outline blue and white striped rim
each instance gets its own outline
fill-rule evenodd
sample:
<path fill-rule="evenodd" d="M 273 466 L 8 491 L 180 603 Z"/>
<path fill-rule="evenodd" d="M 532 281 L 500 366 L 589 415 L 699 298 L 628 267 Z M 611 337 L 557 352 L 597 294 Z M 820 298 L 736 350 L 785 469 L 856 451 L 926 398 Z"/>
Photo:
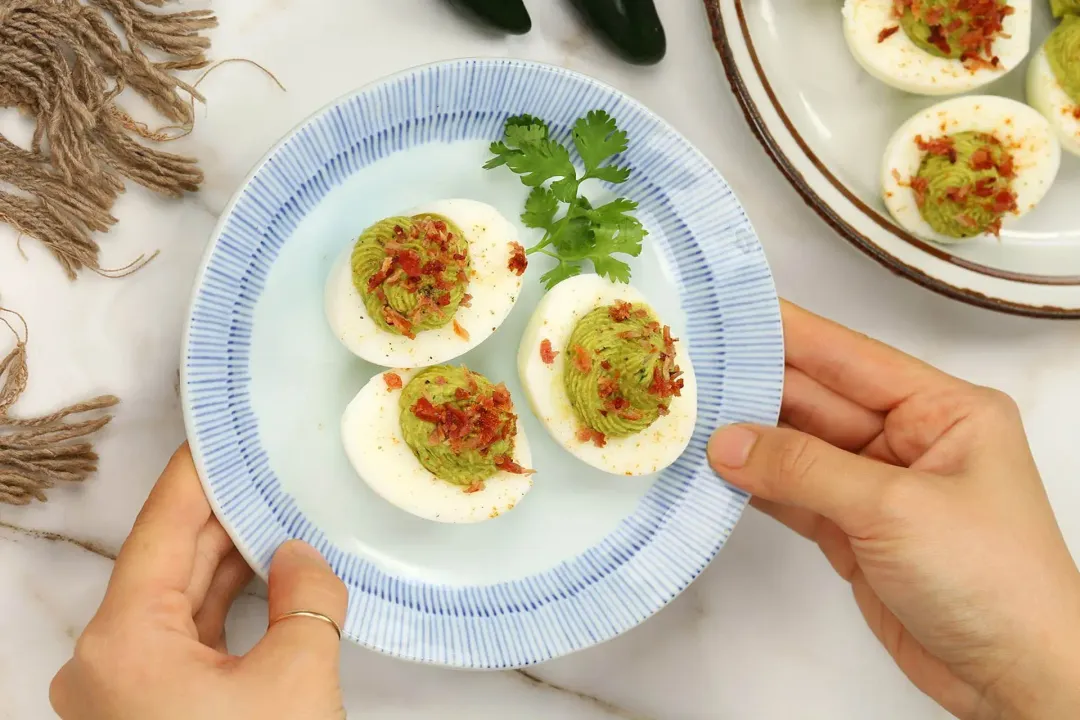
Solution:
<path fill-rule="evenodd" d="M 659 610 L 694 580 L 721 548 L 747 504 L 745 494 L 717 480 L 706 463 L 705 448 L 712 429 L 730 422 L 776 423 L 783 378 L 783 342 L 778 302 L 766 258 L 740 205 L 718 172 L 683 137 L 638 102 L 595 80 L 564 69 L 517 60 L 481 59 L 446 62 L 405 71 L 336 101 L 297 128 L 261 162 L 225 211 L 196 282 L 184 344 L 183 406 L 193 455 L 215 511 L 251 565 L 265 578 L 275 549 L 289 538 L 301 538 L 320 550 L 351 591 L 344 634 L 362 645 L 409 660 L 476 669 L 513 668 L 537 663 L 603 642 L 631 628 Z M 599 544 L 545 572 L 516 581 L 473 587 L 435 585 L 389 574 L 366 559 L 333 546 L 281 488 L 262 442 L 250 399 L 249 359 L 254 311 L 271 265 L 301 219 L 351 173 L 399 150 L 422 144 L 498 138 L 506 116 L 526 112 L 545 118 L 564 139 L 574 120 L 594 107 L 608 110 L 635 140 L 623 159 L 634 168 L 624 193 L 640 202 L 659 226 L 650 241 L 660 242 L 676 273 L 699 390 L 699 416 L 692 443 L 679 461 L 662 473 L 631 516 Z"/>

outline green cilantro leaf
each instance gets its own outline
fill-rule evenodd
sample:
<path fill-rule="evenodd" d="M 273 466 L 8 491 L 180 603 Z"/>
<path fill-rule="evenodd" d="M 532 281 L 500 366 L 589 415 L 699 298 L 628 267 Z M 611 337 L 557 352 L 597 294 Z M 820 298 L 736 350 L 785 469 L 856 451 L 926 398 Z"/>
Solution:
<path fill-rule="evenodd" d="M 579 194 L 581 183 L 590 178 L 616 184 L 626 182 L 631 172 L 630 168 L 603 164 L 628 149 L 627 135 L 606 112 L 597 109 L 574 123 L 572 139 L 585 167 L 585 173 L 580 175 L 564 145 L 551 139 L 548 124 L 528 114 L 512 117 L 506 121 L 503 139 L 490 144 L 492 156 L 483 166 L 488 169 L 505 166 L 520 176 L 522 183 L 532 188 L 521 217 L 526 226 L 545 230 L 544 238 L 527 250 L 528 255 L 539 252 L 556 259 L 556 264 L 540 278 L 548 290 L 560 282 L 581 273 L 585 262 L 591 262 L 597 273 L 614 281 L 629 282 L 632 268 L 624 261 L 612 256 L 620 254 L 635 257 L 641 253 L 646 230 L 631 214 L 638 207 L 636 202 L 622 198 L 594 207 L 585 196 Z M 561 205 L 566 205 L 566 213 L 559 217 Z"/>
<path fill-rule="evenodd" d="M 572 134 L 575 145 L 585 165 L 586 174 L 591 175 L 606 160 L 625 151 L 628 146 L 627 133 L 617 128 L 616 121 L 603 110 L 594 110 L 576 122 Z"/>
<path fill-rule="evenodd" d="M 559 202 L 551 190 L 543 187 L 536 187 L 531 192 L 526 202 L 525 211 L 521 216 L 522 221 L 527 227 L 538 228 L 550 231 L 555 221 L 555 216 L 559 208 Z"/>

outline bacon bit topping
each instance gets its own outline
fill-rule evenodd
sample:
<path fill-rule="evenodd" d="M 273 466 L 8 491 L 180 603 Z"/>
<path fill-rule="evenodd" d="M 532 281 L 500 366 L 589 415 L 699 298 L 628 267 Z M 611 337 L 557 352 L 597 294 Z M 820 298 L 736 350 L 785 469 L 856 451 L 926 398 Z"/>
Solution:
<path fill-rule="evenodd" d="M 504 384 L 499 383 L 494 389 L 491 396 L 493 404 L 496 409 L 507 410 L 512 408 L 512 401 L 510 393 Z"/>
<path fill-rule="evenodd" d="M 612 365 L 609 361 L 605 360 L 604 359 L 601 363 L 601 368 L 606 371 L 610 371 L 612 369 Z"/>
<path fill-rule="evenodd" d="M 394 260 L 390 257 L 385 257 L 379 270 L 368 279 L 367 285 L 369 292 L 373 291 L 383 283 L 388 277 L 392 269 Z"/>
<path fill-rule="evenodd" d="M 387 324 L 398 329 L 402 334 L 410 339 L 414 339 L 415 335 L 412 328 L 412 323 L 401 314 L 388 305 L 384 305 L 383 310 L 384 318 Z"/>
<path fill-rule="evenodd" d="M 451 297 L 449 293 L 443 293 L 437 297 L 435 301 L 436 305 L 440 307 L 444 307 L 448 306 L 451 302 Z"/>
<path fill-rule="evenodd" d="M 946 189 L 945 193 L 947 198 L 957 203 L 963 203 L 970 193 L 972 189 L 970 183 L 959 187 L 951 187 Z"/>
<path fill-rule="evenodd" d="M 633 408 L 628 408 L 618 413 L 618 416 L 622 419 L 631 422 L 635 422 L 641 420 L 644 416 L 642 412 Z"/>
<path fill-rule="evenodd" d="M 593 362 L 593 353 L 580 345 L 574 345 L 571 349 L 574 356 L 573 359 L 574 366 L 579 372 L 586 373 L 591 371 Z"/>
<path fill-rule="evenodd" d="M 890 37 L 895 34 L 900 30 L 900 26 L 892 26 L 881 30 L 878 35 L 878 44 L 882 43 Z"/>
<path fill-rule="evenodd" d="M 994 188 L 996 184 L 996 179 L 992 177 L 985 177 L 978 180 L 975 185 L 974 191 L 975 197 L 986 198 L 991 197 L 994 193 Z"/>
<path fill-rule="evenodd" d="M 630 319 L 633 309 L 632 304 L 618 299 L 613 305 L 609 306 L 609 315 L 614 322 L 624 322 Z"/>
<path fill-rule="evenodd" d="M 442 414 L 438 410 L 426 397 L 420 397 L 411 408 L 411 412 L 419 419 L 426 422 L 437 422 L 442 418 Z"/>
<path fill-rule="evenodd" d="M 991 208 L 994 213 L 1003 213 L 1017 210 L 1016 195 L 1012 192 L 1008 190 L 1001 190 L 994 198 L 994 202 Z"/>
<path fill-rule="evenodd" d="M 1002 219 L 999 217 L 994 219 L 988 227 L 988 232 L 996 236 L 1000 236 L 1000 233 L 1002 225 Z"/>
<path fill-rule="evenodd" d="M 553 351 L 551 341 L 545 338 L 540 342 L 540 356 L 543 363 L 550 365 L 554 363 L 555 359 L 559 353 L 557 351 Z"/>
<path fill-rule="evenodd" d="M 944 8 L 939 6 L 930 8 L 924 15 L 923 20 L 929 25 L 936 25 L 940 24 L 944 14 Z"/>
<path fill-rule="evenodd" d="M 581 427 L 577 432 L 576 437 L 581 442 L 592 442 L 596 447 L 601 448 L 605 447 L 606 443 L 606 436 L 601 432 L 585 427 Z"/>
<path fill-rule="evenodd" d="M 383 378 L 389 392 L 391 391 L 403 388 L 403 382 L 401 377 L 397 373 L 389 372 L 383 373 Z"/>
<path fill-rule="evenodd" d="M 525 248 L 520 243 L 514 242 L 510 242 L 511 252 L 511 256 L 509 260 L 508 267 L 510 271 L 519 276 L 523 275 L 527 268 L 528 264 Z"/>
<path fill-rule="evenodd" d="M 1011 178 L 1015 176 L 1014 160 L 1011 154 L 1006 154 L 1005 158 L 1002 161 L 997 167 L 998 173 L 1004 178 Z M 1077 115 L 1077 119 L 1080 119 L 1080 115 Z"/>
<path fill-rule="evenodd" d="M 406 249 L 398 254 L 396 259 L 403 271 L 411 278 L 418 278 L 422 276 L 423 272 L 423 267 L 419 253 L 414 250 Z"/>
<path fill-rule="evenodd" d="M 961 225 L 968 228 L 973 228 L 977 227 L 977 222 L 969 215 L 965 213 L 960 213 L 954 219 Z"/>
<path fill-rule="evenodd" d="M 932 155 L 948 156 L 951 162 L 955 162 L 956 154 L 954 139 L 949 136 L 944 136 L 932 139 L 928 141 L 924 140 L 923 136 L 920 134 L 915 136 L 915 142 L 920 151 L 926 152 Z"/>
<path fill-rule="evenodd" d="M 471 307 L 471 302 L 473 298 L 472 294 L 465 293 L 461 301 L 460 305 L 467 308 Z"/>
<path fill-rule="evenodd" d="M 1072 107 L 1072 115 L 1074 119 L 1080 120 L 1080 105 Z"/>
<path fill-rule="evenodd" d="M 931 25 L 930 32 L 927 42 L 937 48 L 942 54 L 947 56 L 951 54 L 952 50 L 947 38 L 943 32 L 940 25 Z"/>
<path fill-rule="evenodd" d="M 987 170 L 994 167 L 994 159 L 990 148 L 989 147 L 979 148 L 972 153 L 971 160 L 971 168 L 977 171 Z"/>
<path fill-rule="evenodd" d="M 663 404 L 659 404 L 657 408 L 658 414 L 661 416 L 665 416 L 671 414 L 668 406 Z"/>
<path fill-rule="evenodd" d="M 459 400 L 466 400 L 471 396 L 468 390 L 464 388 L 455 388 L 455 398 Z"/>
<path fill-rule="evenodd" d="M 434 378 L 434 383 L 441 386 L 447 384 L 448 380 L 445 376 L 438 376 Z"/>
<path fill-rule="evenodd" d="M 607 398 L 618 392 L 618 384 L 613 378 L 606 376 L 601 376 L 598 382 L 598 393 L 601 398 Z"/>
<path fill-rule="evenodd" d="M 960 49 L 959 58 L 969 70 L 998 67 L 1001 60 L 992 54 L 994 40 L 1009 37 L 1002 31 L 1005 18 L 1014 13 L 1015 9 L 1005 0 L 950 0 L 947 5 L 943 2 L 933 2 L 927 3 L 922 0 L 893 0 L 893 13 L 898 19 L 910 11 L 912 17 L 929 28 L 929 36 L 926 42 L 947 56 L 953 56 L 953 47 Z M 947 23 L 942 24 L 945 19 L 946 7 L 953 18 Z"/>
<path fill-rule="evenodd" d="M 909 183 L 915 197 L 916 205 L 921 208 L 925 205 L 929 185 L 929 181 L 925 178 L 914 176 Z"/>
<path fill-rule="evenodd" d="M 526 469 L 519 464 L 515 462 L 507 455 L 502 455 L 494 457 L 494 463 L 497 469 L 504 472 L 521 475 L 530 475 L 535 474 L 536 470 Z"/>
<path fill-rule="evenodd" d="M 485 486 L 483 481 L 477 481 L 467 487 L 462 491 L 466 494 L 473 494 L 479 492 L 483 490 Z"/>
<path fill-rule="evenodd" d="M 460 325 L 456 319 L 452 323 L 453 330 L 455 334 L 467 342 L 470 338 L 470 335 L 468 331 Z"/>

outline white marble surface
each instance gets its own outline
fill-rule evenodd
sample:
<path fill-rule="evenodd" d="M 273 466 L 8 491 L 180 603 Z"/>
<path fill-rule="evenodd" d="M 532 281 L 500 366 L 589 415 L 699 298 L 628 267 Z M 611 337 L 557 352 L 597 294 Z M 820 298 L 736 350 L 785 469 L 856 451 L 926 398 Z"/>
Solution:
<path fill-rule="evenodd" d="M 892 276 L 835 237 L 775 171 L 744 124 L 720 67 L 700 0 L 659 0 L 670 39 L 669 57 L 657 68 L 634 68 L 617 61 L 586 33 L 561 0 L 530 0 L 535 30 L 523 39 L 493 36 L 462 22 L 439 0 L 247 0 L 215 3 L 222 25 L 213 35 L 215 58 L 251 57 L 274 71 L 289 90 L 284 94 L 252 68 L 236 64 L 219 69 L 202 87 L 209 99 L 193 134 L 176 145 L 200 158 L 209 178 L 203 191 L 182 201 L 164 201 L 133 187 L 115 209 L 122 223 L 103 240 L 105 266 L 122 266 L 143 251 L 161 249 L 161 257 L 135 276 L 119 281 L 88 275 L 72 285 L 34 241 L 22 242 L 28 261 L 17 253 L 14 232 L 0 228 L 0 301 L 23 312 L 31 324 L 31 385 L 20 408 L 28 414 L 79 396 L 112 391 L 124 399 L 116 420 L 100 439 L 102 473 L 83 487 L 59 489 L 47 505 L 0 509 L 0 718 L 48 719 L 47 684 L 100 600 L 115 553 L 164 462 L 184 436 L 177 395 L 180 330 L 195 269 L 217 216 L 251 166 L 279 136 L 326 102 L 368 81 L 411 65 L 464 56 L 515 56 L 555 63 L 594 75 L 645 102 L 694 142 L 733 184 L 766 246 L 782 295 L 975 381 L 1000 387 L 1018 399 L 1056 510 L 1074 553 L 1080 553 L 1080 447 L 1075 440 L 1074 409 L 1080 402 L 1080 323 L 1057 323 L 1002 316 L 954 303 Z M 343 682 L 351 716 L 381 718 L 726 718 L 902 719 L 947 717 L 907 684 L 865 628 L 847 589 L 814 548 L 752 511 L 702 578 L 657 617 L 606 645 L 522 673 L 470 674 L 405 664 L 352 647 L 344 649 Z M 256 596 L 243 597 L 230 619 L 231 640 L 239 650 L 252 644 L 265 625 L 265 604 Z M 3 117 L 6 132 L 19 123 Z"/>

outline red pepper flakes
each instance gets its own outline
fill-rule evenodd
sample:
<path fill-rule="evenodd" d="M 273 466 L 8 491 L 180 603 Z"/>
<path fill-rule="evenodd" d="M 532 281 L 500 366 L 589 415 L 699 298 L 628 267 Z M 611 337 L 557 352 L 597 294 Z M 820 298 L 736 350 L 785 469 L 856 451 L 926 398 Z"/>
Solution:
<path fill-rule="evenodd" d="M 891 26 L 893 27 L 884 28 L 879 32 L 877 40 L 879 44 L 882 43 L 890 37 L 895 34 L 900 30 L 900 26 Z"/>
<path fill-rule="evenodd" d="M 559 353 L 557 351 L 553 351 L 551 341 L 545 338 L 540 342 L 540 356 L 543 363 L 550 365 L 554 363 L 555 359 Z"/>
<path fill-rule="evenodd" d="M 586 373 L 591 371 L 593 361 L 592 352 L 580 345 L 574 345 L 571 350 L 574 356 L 573 361 L 575 368 L 582 373 Z"/>
<path fill-rule="evenodd" d="M 525 248 L 520 243 L 514 242 L 510 242 L 511 254 L 508 264 L 508 269 L 515 274 L 519 276 L 523 275 L 527 268 L 528 264 Z"/>
<path fill-rule="evenodd" d="M 527 469 L 515 462 L 507 455 L 502 455 L 494 457 L 494 463 L 496 468 L 501 471 L 513 474 L 524 475 L 530 475 L 535 474 L 536 470 Z"/>
<path fill-rule="evenodd" d="M 633 309 L 631 304 L 627 302 L 619 300 L 609 307 L 609 315 L 614 322 L 624 322 L 630 319 Z"/>
<path fill-rule="evenodd" d="M 453 330 L 455 334 L 467 342 L 470 338 L 470 335 L 468 331 L 460 325 L 456 319 L 452 323 Z"/>
<path fill-rule="evenodd" d="M 403 382 L 401 377 L 397 373 L 389 372 L 383 373 L 383 378 L 389 392 L 391 391 L 403 388 Z"/>
<path fill-rule="evenodd" d="M 606 436 L 602 433 L 596 430 L 582 426 L 577 432 L 576 437 L 581 442 L 592 442 L 596 447 L 601 448 L 605 447 L 606 443 Z"/>

